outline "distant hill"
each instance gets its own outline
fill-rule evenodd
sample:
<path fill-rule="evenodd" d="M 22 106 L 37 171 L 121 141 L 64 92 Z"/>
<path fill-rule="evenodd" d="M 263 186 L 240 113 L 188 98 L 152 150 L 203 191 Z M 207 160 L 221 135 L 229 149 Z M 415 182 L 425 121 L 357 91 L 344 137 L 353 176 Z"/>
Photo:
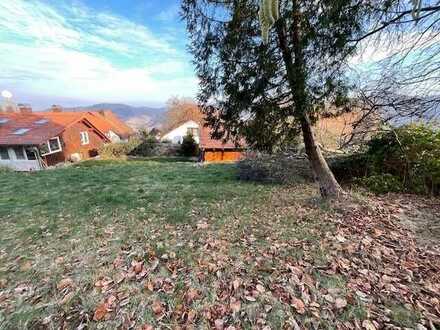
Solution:
<path fill-rule="evenodd" d="M 140 107 L 134 107 L 129 105 L 123 104 L 103 103 L 93 105 L 81 107 L 77 107 L 65 108 L 66 111 L 74 111 L 97 110 L 104 110 L 102 109 L 112 110 L 118 117 L 124 121 L 130 126 L 135 129 L 144 128 L 160 127 L 163 120 L 166 109 L 164 108 Z"/>

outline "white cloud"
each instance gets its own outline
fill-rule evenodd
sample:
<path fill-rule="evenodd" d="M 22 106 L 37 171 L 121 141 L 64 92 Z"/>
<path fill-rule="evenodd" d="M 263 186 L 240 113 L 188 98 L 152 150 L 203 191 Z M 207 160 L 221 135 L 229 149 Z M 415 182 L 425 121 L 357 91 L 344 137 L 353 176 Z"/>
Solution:
<path fill-rule="evenodd" d="M 183 50 L 175 49 L 167 40 L 166 36 L 156 35 L 143 25 L 136 24 L 126 19 L 106 13 L 93 13 L 84 6 L 62 7 L 55 8 L 38 1 L 12 0 L 3 0 L 0 4 L 0 88 L 17 89 L 21 94 L 40 95 L 52 98 L 48 103 L 57 103 L 59 99 L 74 99 L 88 101 L 123 102 L 140 104 L 145 103 L 162 103 L 171 95 L 179 94 L 191 96 L 195 94 L 197 82 L 191 71 L 188 60 Z"/>
<path fill-rule="evenodd" d="M 179 10 L 180 8 L 178 4 L 173 4 L 175 5 L 172 5 L 167 8 L 159 13 L 156 17 L 157 20 L 161 21 L 166 22 L 178 19 L 179 14 Z"/>

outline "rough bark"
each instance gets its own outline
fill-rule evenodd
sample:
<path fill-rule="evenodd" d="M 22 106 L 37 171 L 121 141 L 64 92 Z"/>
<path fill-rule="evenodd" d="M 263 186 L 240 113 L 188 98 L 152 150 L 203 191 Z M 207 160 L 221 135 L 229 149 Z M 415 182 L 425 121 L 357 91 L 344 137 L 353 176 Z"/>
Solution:
<path fill-rule="evenodd" d="M 303 47 L 301 39 L 301 32 L 300 19 L 301 15 L 297 1 L 293 0 L 293 6 L 294 10 L 293 17 L 293 23 L 287 30 L 291 31 L 294 57 L 293 58 L 287 43 L 286 30 L 285 25 L 283 20 L 278 20 L 276 27 L 279 45 L 283 55 L 283 60 L 286 66 L 287 76 L 292 93 L 294 102 L 294 114 L 301 124 L 305 149 L 316 180 L 318 182 L 321 196 L 325 198 L 336 198 L 343 194 L 343 190 L 335 178 L 323 156 L 320 148 L 316 141 L 308 114 L 309 106 L 307 98 L 306 83 L 306 76 L 305 63 L 303 53 Z"/>
<path fill-rule="evenodd" d="M 341 187 L 335 178 L 327 163 L 327 162 L 323 156 L 320 148 L 316 141 L 308 115 L 306 113 L 301 120 L 301 124 L 305 149 L 316 180 L 318 182 L 321 196 L 325 198 L 336 198 L 340 196 L 344 193 Z"/>

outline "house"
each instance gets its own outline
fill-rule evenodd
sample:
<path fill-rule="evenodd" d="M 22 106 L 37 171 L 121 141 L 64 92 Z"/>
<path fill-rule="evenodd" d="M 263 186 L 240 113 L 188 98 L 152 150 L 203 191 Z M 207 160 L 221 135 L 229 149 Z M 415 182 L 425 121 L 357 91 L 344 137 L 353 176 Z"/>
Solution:
<path fill-rule="evenodd" d="M 173 143 L 178 144 L 182 143 L 184 137 L 191 134 L 198 145 L 200 142 L 200 124 L 194 121 L 190 120 L 191 121 L 187 121 L 172 129 L 161 137 L 161 141 L 170 141 Z"/>
<path fill-rule="evenodd" d="M 242 143 L 242 147 L 238 146 L 230 140 L 225 141 L 221 140 L 212 139 L 212 129 L 194 121 L 188 121 L 173 129 L 162 136 L 162 141 L 170 141 L 174 143 L 181 143 L 184 137 L 189 134 L 193 135 L 195 142 L 199 144 L 200 152 L 200 160 L 203 162 L 230 162 L 237 161 L 243 157 L 244 147 L 244 143 Z"/>
<path fill-rule="evenodd" d="M 56 113 L 60 113 L 68 115 L 77 114 L 81 114 L 110 139 L 111 142 L 115 142 L 126 141 L 135 134 L 135 131 L 127 125 L 121 120 L 110 110 L 97 110 L 89 111 L 85 110 L 80 112 L 77 111 L 73 112 L 63 111 L 63 109 L 59 106 L 54 105 L 49 112 L 44 112 L 45 114 Z"/>
<path fill-rule="evenodd" d="M 0 166 L 6 166 L 21 171 L 39 170 L 65 161 L 76 161 L 93 157 L 98 154 L 98 148 L 105 143 L 110 141 L 105 134 L 100 131 L 81 113 L 20 113 L 0 113 Z"/>

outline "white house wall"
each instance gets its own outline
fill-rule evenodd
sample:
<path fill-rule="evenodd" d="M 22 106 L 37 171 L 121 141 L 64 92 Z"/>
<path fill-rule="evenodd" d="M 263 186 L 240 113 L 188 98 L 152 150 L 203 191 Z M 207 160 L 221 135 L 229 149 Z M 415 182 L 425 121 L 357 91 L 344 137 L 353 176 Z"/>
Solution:
<path fill-rule="evenodd" d="M 38 160 L 21 160 L 17 159 L 14 150 L 11 148 L 7 148 L 10 160 L 6 160 L 0 159 L 0 167 L 4 166 L 12 169 L 18 171 L 34 171 L 42 169 Z M 27 157 L 26 153 L 24 153 L 26 158 L 28 158 Z"/>
<path fill-rule="evenodd" d="M 164 135 L 161 139 L 163 141 L 170 141 L 173 143 L 181 143 L 183 139 L 187 134 L 188 130 L 188 128 L 198 128 L 199 130 L 199 135 L 200 133 L 200 125 L 193 121 L 188 121 Z M 194 139 L 197 144 L 201 143 L 200 142 L 200 136 L 194 136 Z"/>

